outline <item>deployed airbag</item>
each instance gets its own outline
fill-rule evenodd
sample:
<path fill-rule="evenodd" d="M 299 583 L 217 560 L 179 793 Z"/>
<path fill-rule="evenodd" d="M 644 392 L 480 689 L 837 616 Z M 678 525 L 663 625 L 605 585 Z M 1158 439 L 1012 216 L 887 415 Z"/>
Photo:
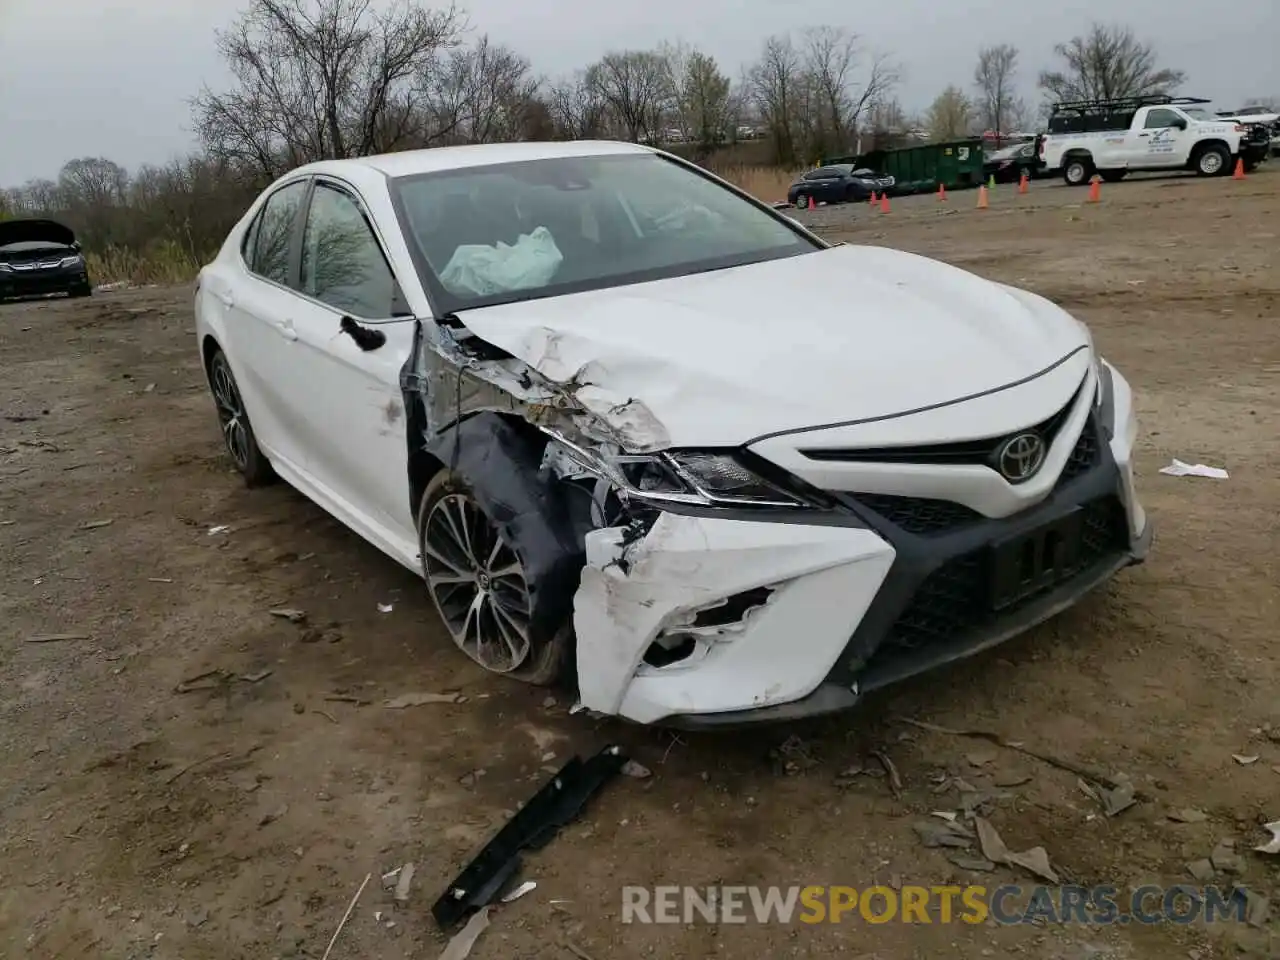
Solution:
<path fill-rule="evenodd" d="M 499 241 L 496 245 L 466 244 L 457 247 L 441 275 L 441 282 L 452 291 L 460 294 L 485 295 L 543 286 L 549 283 L 563 261 L 563 256 L 549 230 L 540 225 L 530 233 L 521 235 L 513 246 Z"/>

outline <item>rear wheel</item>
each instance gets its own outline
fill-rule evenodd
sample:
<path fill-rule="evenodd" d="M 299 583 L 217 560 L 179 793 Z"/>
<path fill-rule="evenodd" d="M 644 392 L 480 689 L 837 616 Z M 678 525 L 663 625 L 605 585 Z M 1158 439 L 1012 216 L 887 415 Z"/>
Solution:
<path fill-rule="evenodd" d="M 1221 175 L 1228 171 L 1230 155 L 1225 147 L 1217 144 L 1205 147 L 1198 153 L 1194 162 L 1194 167 L 1197 174 L 1205 177 Z"/>
<path fill-rule="evenodd" d="M 218 349 L 211 358 L 209 366 L 209 380 L 226 449 L 248 486 L 255 487 L 269 484 L 275 477 L 271 464 L 258 446 L 236 382 L 225 354 Z"/>
<path fill-rule="evenodd" d="M 802 193 L 798 193 L 795 198 L 794 203 L 794 208 L 801 209 L 807 208 L 808 204 L 808 198 L 806 194 Z"/>
<path fill-rule="evenodd" d="M 1087 182 L 1092 172 L 1092 164 L 1089 160 L 1082 158 L 1070 158 L 1065 163 L 1063 169 L 1063 179 L 1069 186 L 1080 186 Z"/>
<path fill-rule="evenodd" d="M 419 547 L 427 589 L 455 646 L 485 670 L 536 685 L 551 685 L 568 673 L 573 638 L 571 621 L 561 624 L 551 637 L 538 637 L 535 623 L 533 590 L 521 555 L 506 539 L 460 478 L 446 469 L 439 472 L 430 482 L 421 500 L 418 516 Z"/>

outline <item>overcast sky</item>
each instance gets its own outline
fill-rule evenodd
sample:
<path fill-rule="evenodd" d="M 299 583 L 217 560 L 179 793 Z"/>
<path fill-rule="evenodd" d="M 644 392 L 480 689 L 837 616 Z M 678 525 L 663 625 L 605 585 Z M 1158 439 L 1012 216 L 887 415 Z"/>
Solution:
<path fill-rule="evenodd" d="M 1052 46 L 1086 30 L 1092 19 L 1128 24 L 1156 47 L 1163 65 L 1187 71 L 1186 94 L 1213 98 L 1218 108 L 1237 109 L 1249 97 L 1280 96 L 1280 0 L 1241 0 L 1209 5 L 1179 0 L 1074 0 L 1072 4 L 1010 2 L 1006 0 L 898 0 L 857 4 L 844 0 L 642 0 L 607 4 L 594 0 L 472 0 L 467 6 L 473 27 L 523 51 L 540 74 L 559 75 L 589 62 L 608 50 L 648 47 L 664 40 L 683 39 L 715 56 L 733 79 L 755 57 L 765 35 L 822 23 L 845 26 L 862 34 L 868 44 L 893 55 L 905 69 L 898 96 L 906 111 L 922 110 L 948 82 L 970 87 L 976 50 L 984 44 L 1007 42 L 1020 48 L 1022 94 L 1037 101 L 1034 76 L 1053 61 Z M 161 162 L 192 147 L 188 101 L 206 83 L 216 88 L 227 81 L 214 47 L 214 31 L 231 23 L 245 0 L 135 0 L 123 6 L 97 0 L 0 0 L 0 185 L 12 186 L 34 177 L 54 177 L 64 161 L 79 156 L 105 156 L 132 169 L 143 162 Z"/>

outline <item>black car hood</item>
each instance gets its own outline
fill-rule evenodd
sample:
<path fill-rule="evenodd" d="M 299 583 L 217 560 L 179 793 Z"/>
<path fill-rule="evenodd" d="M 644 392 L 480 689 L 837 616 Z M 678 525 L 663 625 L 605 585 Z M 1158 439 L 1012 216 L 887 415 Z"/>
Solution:
<path fill-rule="evenodd" d="M 0 220 L 0 247 L 19 242 L 40 242 L 70 246 L 74 245 L 76 238 L 74 232 L 68 227 L 55 221 L 46 219 L 18 219 L 14 220 Z"/>

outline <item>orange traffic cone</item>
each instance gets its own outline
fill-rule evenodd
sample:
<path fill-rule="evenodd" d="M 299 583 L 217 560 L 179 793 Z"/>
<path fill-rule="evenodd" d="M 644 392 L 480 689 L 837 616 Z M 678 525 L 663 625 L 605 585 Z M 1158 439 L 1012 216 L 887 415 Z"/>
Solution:
<path fill-rule="evenodd" d="M 947 199 L 947 195 L 944 183 L 939 183 L 938 188 L 938 200 L 944 203 Z"/>
<path fill-rule="evenodd" d="M 886 214 L 890 212 L 890 201 L 887 192 L 881 195 L 880 204 L 880 212 Z"/>
<path fill-rule="evenodd" d="M 869 205 L 874 206 L 877 204 L 878 200 L 876 191 L 872 190 L 869 200 Z"/>
<path fill-rule="evenodd" d="M 977 206 L 977 209 L 982 210 L 988 209 L 989 204 L 988 193 L 988 189 L 984 184 L 979 187 Z"/>
<path fill-rule="evenodd" d="M 1238 180 L 1242 180 L 1246 178 L 1244 166 L 1242 158 L 1238 158 L 1233 174 L 1233 179 Z"/>
<path fill-rule="evenodd" d="M 1018 189 L 1018 194 L 1024 194 L 1028 193 L 1029 187 L 1029 179 L 1026 173 L 1024 171 L 1020 178 Z"/>
<path fill-rule="evenodd" d="M 1095 175 L 1091 181 L 1090 190 L 1088 198 L 1088 202 L 1100 202 L 1101 198 L 1101 180 L 1100 176 Z"/>
<path fill-rule="evenodd" d="M 811 195 L 808 199 L 808 209 L 812 210 L 816 209 L 816 203 L 814 197 Z"/>

